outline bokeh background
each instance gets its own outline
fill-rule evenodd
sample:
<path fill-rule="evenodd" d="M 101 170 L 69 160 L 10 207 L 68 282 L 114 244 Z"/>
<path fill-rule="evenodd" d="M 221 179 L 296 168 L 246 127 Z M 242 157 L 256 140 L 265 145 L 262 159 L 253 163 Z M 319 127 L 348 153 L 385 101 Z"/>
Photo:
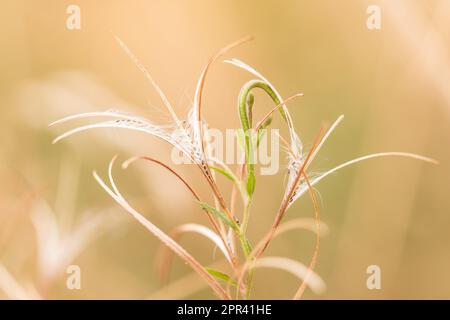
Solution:
<path fill-rule="evenodd" d="M 201 68 L 217 49 L 248 34 L 256 39 L 232 51 L 227 57 L 238 57 L 266 75 L 285 97 L 301 91 L 306 97 L 291 104 L 291 111 L 304 144 L 310 147 L 321 123 L 334 121 L 341 113 L 347 116 L 321 152 L 315 170 L 322 170 L 363 154 L 381 151 L 409 151 L 439 159 L 439 167 L 408 159 L 380 159 L 362 163 L 334 175 L 317 185 L 323 202 L 321 216 L 331 231 L 323 239 L 316 271 L 327 283 L 327 293 L 317 296 L 307 291 L 307 299 L 450 298 L 450 148 L 450 2 L 446 0 L 346 1 L 177 1 L 111 0 L 100 1 L 2 0 L 0 14 L 0 114 L 0 298 L 42 297 L 47 298 L 214 298 L 179 260 L 175 260 L 170 276 L 172 287 L 163 287 L 153 270 L 159 244 L 156 239 L 118 207 L 90 175 L 94 169 L 105 175 L 108 162 L 115 153 L 122 157 L 146 154 L 169 160 L 169 147 L 149 136 L 116 130 L 101 130 L 84 133 L 53 146 L 51 140 L 66 128 L 48 128 L 49 123 L 63 116 L 81 112 L 117 109 L 137 113 L 158 121 L 168 121 L 159 99 L 136 67 L 113 39 L 114 34 L 122 38 L 150 71 L 182 117 L 188 111 Z M 127 171 L 117 170 L 117 180 L 131 202 L 165 231 L 185 222 L 206 223 L 204 216 L 180 184 L 161 169 L 138 164 Z M 250 76 L 220 62 L 212 67 L 205 90 L 205 116 L 214 128 L 237 128 L 236 100 L 240 87 Z M 258 179 L 250 236 L 255 242 L 270 225 L 282 197 L 283 173 Z M 297 288 L 298 280 L 277 270 L 261 270 L 256 273 L 255 298 L 290 298 Z M 269 249 L 270 255 L 282 255 L 308 263 L 314 247 L 314 234 L 300 230 L 277 239 Z M 206 265 L 220 260 L 212 245 L 195 235 L 187 235 L 181 243 Z M 79 264 L 82 274 L 82 290 L 66 290 L 66 265 Z M 382 290 L 366 289 L 366 267 L 375 264 L 382 268 Z M 366 8 L 372 4 L 381 6 L 382 30 L 368 30 Z M 67 8 L 72 3 L 81 8 L 81 30 L 66 29 Z M 305 196 L 289 212 L 287 218 L 312 217 L 311 205 Z M 195 169 L 187 166 L 178 168 L 206 196 L 207 189 Z M 262 95 L 257 101 L 260 117 L 271 105 Z"/>

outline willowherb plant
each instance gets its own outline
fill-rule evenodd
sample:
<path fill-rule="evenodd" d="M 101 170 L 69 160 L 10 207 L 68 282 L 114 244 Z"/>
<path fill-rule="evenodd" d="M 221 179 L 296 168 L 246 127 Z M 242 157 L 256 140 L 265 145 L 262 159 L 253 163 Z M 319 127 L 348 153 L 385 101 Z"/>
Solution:
<path fill-rule="evenodd" d="M 214 205 L 204 201 L 189 183 L 169 165 L 149 156 L 139 156 L 126 160 L 122 165 L 123 170 L 137 160 L 144 160 L 163 167 L 179 179 L 192 195 L 206 215 L 212 228 L 197 224 L 187 224 L 179 226 L 169 235 L 161 230 L 130 205 L 119 190 L 113 178 L 113 168 L 117 157 L 112 159 L 109 165 L 109 186 L 95 171 L 93 174 L 96 180 L 109 195 L 130 214 L 161 241 L 169 251 L 163 255 L 162 274 L 167 275 L 170 258 L 169 252 L 175 253 L 202 277 L 220 299 L 250 298 L 254 271 L 257 268 L 278 268 L 292 273 L 302 280 L 293 298 L 300 299 L 307 286 L 317 294 L 325 289 L 324 281 L 313 271 L 319 251 L 321 225 L 319 215 L 319 207 L 313 186 L 329 175 L 352 164 L 372 158 L 390 156 L 408 157 L 436 164 L 436 161 L 427 157 L 405 152 L 386 152 L 367 155 L 341 164 L 325 172 L 318 174 L 311 174 L 308 169 L 327 139 L 339 123 L 344 119 L 342 115 L 326 130 L 321 128 L 311 148 L 305 151 L 287 107 L 287 102 L 303 95 L 300 93 L 284 99 L 270 82 L 260 73 L 240 60 L 232 59 L 224 62 L 245 70 L 256 78 L 244 84 L 238 98 L 238 113 L 243 133 L 239 138 L 244 150 L 245 160 L 234 173 L 227 164 L 209 154 L 205 130 L 206 123 L 202 116 L 202 98 L 205 79 L 212 64 L 234 47 L 251 39 L 247 37 L 222 49 L 212 57 L 203 69 L 197 84 L 192 107 L 185 120 L 179 119 L 168 99 L 145 68 L 120 39 L 116 38 L 119 44 L 131 58 L 160 96 L 172 119 L 172 125 L 159 125 L 145 118 L 113 110 L 79 114 L 67 117 L 52 123 L 51 126 L 82 118 L 107 118 L 111 119 L 78 127 L 66 132 L 54 139 L 54 143 L 76 133 L 91 129 L 102 128 L 120 128 L 144 132 L 162 139 L 177 149 L 198 167 L 211 190 Z M 259 147 L 259 142 L 264 129 L 270 127 L 273 115 L 278 111 L 288 127 L 289 136 L 288 140 L 282 139 L 288 156 L 287 177 L 283 198 L 270 228 L 261 240 L 252 245 L 247 237 L 252 204 L 256 183 L 253 155 Z M 282 223 L 287 211 L 294 202 L 308 192 L 312 200 L 315 214 L 313 227 L 316 235 L 316 244 L 312 258 L 308 266 L 284 257 L 263 257 L 265 251 L 275 237 L 287 231 L 300 228 L 311 228 L 311 224 L 307 220 L 295 219 Z M 195 232 L 211 240 L 223 254 L 232 271 L 230 274 L 204 266 L 175 241 L 182 233 Z M 253 123 L 254 96 L 252 92 L 257 87 L 268 95 L 275 105 L 258 123 Z M 232 195 L 228 204 L 216 181 L 216 174 L 224 175 L 232 184 Z M 235 205 L 238 194 L 243 204 L 243 213 L 236 212 Z"/>

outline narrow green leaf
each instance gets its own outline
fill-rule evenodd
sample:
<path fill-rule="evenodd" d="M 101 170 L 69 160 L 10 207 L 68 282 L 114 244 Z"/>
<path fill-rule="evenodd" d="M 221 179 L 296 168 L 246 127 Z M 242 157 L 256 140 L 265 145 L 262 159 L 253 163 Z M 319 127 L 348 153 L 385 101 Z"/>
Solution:
<path fill-rule="evenodd" d="M 226 214 L 221 211 L 220 211 L 208 204 L 204 202 L 199 201 L 200 206 L 207 211 L 223 221 L 226 224 L 236 231 L 238 230 L 238 227 L 235 222 L 231 221 L 230 220 L 226 215 Z"/>
<path fill-rule="evenodd" d="M 245 237 L 243 244 L 243 248 L 245 252 L 245 255 L 248 256 L 251 254 L 252 250 L 253 250 L 251 245 L 248 239 L 246 238 Z"/>
<path fill-rule="evenodd" d="M 236 135 L 238 144 L 242 151 L 245 151 L 245 137 L 244 133 L 242 129 L 238 129 L 234 131 L 236 131 Z"/>
<path fill-rule="evenodd" d="M 266 132 L 266 130 L 264 129 L 260 129 L 258 132 L 257 143 L 256 141 L 257 148 L 259 147 L 261 140 L 264 136 Z"/>
<path fill-rule="evenodd" d="M 227 171 L 220 168 L 214 166 L 210 166 L 210 170 L 211 169 L 221 174 L 230 180 L 235 183 L 237 183 L 235 176 L 232 173 L 228 172 Z"/>
<path fill-rule="evenodd" d="M 261 125 L 260 130 L 266 129 L 272 122 L 272 117 L 270 117 Z"/>
<path fill-rule="evenodd" d="M 212 268 L 206 267 L 205 268 L 208 273 L 217 279 L 225 281 L 226 283 L 230 283 L 231 285 L 236 286 L 237 284 L 235 280 L 231 279 L 232 278 L 228 275 L 222 272 Z"/>
<path fill-rule="evenodd" d="M 247 192 L 250 198 L 251 198 L 254 192 L 256 181 L 256 180 L 255 176 L 253 172 L 249 172 L 249 174 L 247 180 Z"/>
<path fill-rule="evenodd" d="M 251 93 L 249 93 L 247 99 L 247 105 L 250 110 L 253 107 L 255 99 L 254 95 Z"/>

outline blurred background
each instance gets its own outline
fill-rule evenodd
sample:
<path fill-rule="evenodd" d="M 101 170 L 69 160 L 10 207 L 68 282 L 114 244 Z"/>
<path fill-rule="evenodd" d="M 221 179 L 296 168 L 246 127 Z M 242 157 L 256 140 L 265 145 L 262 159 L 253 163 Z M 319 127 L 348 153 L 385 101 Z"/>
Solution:
<path fill-rule="evenodd" d="M 168 1 L 118 0 L 98 1 L 2 0 L 0 14 L 0 106 L 2 123 L 0 130 L 0 299 L 34 297 L 72 299 L 77 298 L 210 298 L 214 297 L 181 261 L 175 258 L 168 288 L 160 284 L 154 269 L 159 241 L 125 213 L 96 183 L 91 174 L 94 169 L 104 176 L 111 156 L 119 154 L 121 161 L 132 155 L 149 155 L 167 161 L 171 150 L 162 142 L 142 134 L 110 129 L 86 132 L 52 146 L 52 139 L 71 126 L 48 128 L 49 122 L 74 113 L 115 109 L 132 112 L 163 123 L 169 119 L 159 98 L 113 38 L 117 34 L 141 60 L 167 95 L 182 118 L 192 103 L 196 81 L 205 62 L 220 48 L 244 36 L 253 35 L 255 40 L 229 52 L 228 58 L 237 57 L 263 73 L 285 97 L 301 91 L 306 96 L 290 104 L 291 112 L 305 146 L 310 147 L 321 124 L 333 122 L 341 113 L 346 118 L 321 151 L 314 167 L 319 171 L 364 154 L 382 151 L 408 151 L 439 159 L 438 167 L 409 159 L 386 158 L 364 162 L 335 174 L 317 185 L 322 201 L 321 218 L 330 231 L 322 240 L 316 271 L 328 285 L 323 296 L 306 291 L 305 299 L 450 298 L 450 164 L 450 2 L 446 0 L 353 1 L 344 3 L 330 0 L 310 1 Z M 121 188 L 137 209 L 166 232 L 185 222 L 206 223 L 205 217 L 180 183 L 162 169 L 144 164 L 115 172 Z M 236 68 L 219 62 L 212 67 L 205 89 L 205 116 L 212 127 L 237 128 L 236 100 L 241 86 L 252 77 Z M 269 227 L 281 200 L 284 175 L 259 177 L 249 235 L 256 242 Z M 290 298 L 297 289 L 298 279 L 279 271 L 262 269 L 256 272 L 254 298 Z M 302 230 L 285 234 L 272 244 L 267 254 L 286 256 L 308 264 L 314 247 L 314 234 Z M 211 244 L 195 235 L 186 235 L 180 242 L 205 265 L 221 260 Z M 70 264 L 81 266 L 82 290 L 66 290 L 66 267 Z M 293 206 L 285 219 L 314 216 L 307 196 Z M 207 198 L 207 188 L 195 168 L 184 166 L 177 168 Z M 381 30 L 369 30 L 366 25 L 368 5 L 378 5 L 381 10 Z M 367 266 L 378 265 L 381 269 L 381 290 L 367 290 Z M 80 7 L 81 29 L 66 29 L 67 7 L 73 3 Z M 257 95 L 258 117 L 272 104 L 262 95 Z M 284 126 L 277 116 L 274 125 Z"/>

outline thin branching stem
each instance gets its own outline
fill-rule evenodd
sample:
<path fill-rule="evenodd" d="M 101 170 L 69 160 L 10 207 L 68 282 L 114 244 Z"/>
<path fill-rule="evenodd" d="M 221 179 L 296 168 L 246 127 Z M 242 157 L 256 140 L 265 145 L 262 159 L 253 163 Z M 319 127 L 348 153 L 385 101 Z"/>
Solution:
<path fill-rule="evenodd" d="M 300 168 L 298 170 L 294 182 L 291 186 L 287 194 L 284 198 L 279 209 L 272 225 L 268 233 L 264 239 L 265 239 L 261 248 L 255 254 L 256 258 L 257 257 L 261 256 L 264 252 L 269 244 L 277 228 L 285 214 L 291 200 L 300 182 L 301 177 L 304 173 L 304 171 L 307 166 L 312 155 L 319 144 L 322 138 L 323 128 L 321 128 L 317 136 L 316 141 L 308 154 Z"/>
<path fill-rule="evenodd" d="M 194 257 L 170 237 L 155 225 L 152 223 L 130 205 L 121 194 L 116 185 L 112 176 L 112 170 L 116 157 L 114 157 L 110 163 L 108 172 L 111 188 L 106 184 L 94 170 L 94 177 L 104 190 L 120 205 L 140 223 L 163 243 L 169 247 L 176 254 L 182 259 L 204 279 L 218 296 L 219 298 L 228 300 L 230 297 L 227 293 L 214 277 L 212 277 L 201 263 L 197 261 Z"/>
<path fill-rule="evenodd" d="M 313 254 L 309 265 L 308 270 L 303 281 L 294 296 L 293 300 L 300 300 L 306 288 L 307 283 L 309 278 L 315 267 L 317 260 L 319 252 L 320 246 L 320 207 L 317 200 L 317 196 L 315 191 L 310 182 L 308 177 L 306 173 L 302 174 L 308 186 L 308 188 L 313 205 L 315 216 L 314 221 L 315 219 L 316 231 L 316 242 Z"/>
<path fill-rule="evenodd" d="M 141 156 L 139 157 L 133 157 L 129 159 L 122 164 L 122 168 L 126 169 L 130 164 L 140 159 L 148 161 L 157 164 L 161 166 L 170 172 L 180 180 L 190 192 L 197 201 L 197 202 L 201 202 L 199 195 L 194 190 L 191 186 L 184 178 L 168 165 L 158 160 L 148 156 Z M 237 263 L 236 258 L 229 246 L 227 241 L 223 232 L 218 224 L 217 220 L 212 216 L 212 214 L 205 209 L 203 209 L 215 230 L 219 235 L 231 259 L 231 263 L 233 268 L 235 268 Z"/>

